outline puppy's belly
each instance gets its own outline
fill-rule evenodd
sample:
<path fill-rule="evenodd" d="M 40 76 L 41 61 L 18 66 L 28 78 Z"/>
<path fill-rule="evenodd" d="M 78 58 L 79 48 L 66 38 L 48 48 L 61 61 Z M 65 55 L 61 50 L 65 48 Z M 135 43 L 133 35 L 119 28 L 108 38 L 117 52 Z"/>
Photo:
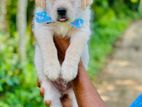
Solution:
<path fill-rule="evenodd" d="M 60 78 L 61 79 L 55 80 L 57 81 L 52 81 L 52 84 L 58 89 L 61 94 L 67 94 L 68 90 L 72 88 L 70 87 L 72 87 L 70 82 L 68 82 L 68 83 L 64 81 L 64 80 Z"/>

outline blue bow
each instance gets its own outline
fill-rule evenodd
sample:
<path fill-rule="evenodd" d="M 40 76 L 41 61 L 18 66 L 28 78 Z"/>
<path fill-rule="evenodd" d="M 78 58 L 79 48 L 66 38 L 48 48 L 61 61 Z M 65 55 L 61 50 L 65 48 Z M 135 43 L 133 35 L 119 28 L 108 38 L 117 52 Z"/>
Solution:
<path fill-rule="evenodd" d="M 35 15 L 36 22 L 41 23 L 51 23 L 52 22 L 52 18 L 44 11 L 40 12 L 36 12 L 36 17 Z"/>
<path fill-rule="evenodd" d="M 77 28 L 81 28 L 84 24 L 84 20 L 80 18 L 77 19 L 70 23 L 73 27 Z"/>
<path fill-rule="evenodd" d="M 50 17 L 46 11 L 39 11 L 41 12 L 36 12 L 36 17 L 35 18 L 37 23 L 52 23 L 53 21 L 51 17 Z M 84 20 L 81 18 L 77 18 L 79 19 L 76 19 L 72 22 L 70 24 L 71 26 L 78 29 L 82 27 L 84 24 Z"/>

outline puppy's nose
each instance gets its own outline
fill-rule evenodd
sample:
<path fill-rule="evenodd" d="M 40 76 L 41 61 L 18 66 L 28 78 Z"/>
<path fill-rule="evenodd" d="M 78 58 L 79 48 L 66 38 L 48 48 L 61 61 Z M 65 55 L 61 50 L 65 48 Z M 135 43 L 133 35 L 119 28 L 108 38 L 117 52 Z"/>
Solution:
<path fill-rule="evenodd" d="M 57 10 L 57 14 L 62 17 L 62 16 L 66 16 L 67 11 L 66 8 L 58 8 Z"/>

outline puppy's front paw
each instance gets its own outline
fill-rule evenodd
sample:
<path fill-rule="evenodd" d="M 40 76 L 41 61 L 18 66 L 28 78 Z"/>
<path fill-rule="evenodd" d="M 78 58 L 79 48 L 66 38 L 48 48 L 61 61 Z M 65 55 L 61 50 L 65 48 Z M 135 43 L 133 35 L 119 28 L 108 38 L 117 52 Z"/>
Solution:
<path fill-rule="evenodd" d="M 58 79 L 60 75 L 60 64 L 58 63 L 49 63 L 51 64 L 46 64 L 46 66 L 44 68 L 44 72 L 45 74 L 48 78 L 49 79 L 53 81 Z"/>
<path fill-rule="evenodd" d="M 75 78 L 77 75 L 78 71 L 78 67 L 76 66 L 74 66 L 70 64 L 64 64 L 64 62 L 61 69 L 61 73 L 62 79 L 63 79 L 67 82 L 69 82 L 74 79 L 75 79 Z"/>

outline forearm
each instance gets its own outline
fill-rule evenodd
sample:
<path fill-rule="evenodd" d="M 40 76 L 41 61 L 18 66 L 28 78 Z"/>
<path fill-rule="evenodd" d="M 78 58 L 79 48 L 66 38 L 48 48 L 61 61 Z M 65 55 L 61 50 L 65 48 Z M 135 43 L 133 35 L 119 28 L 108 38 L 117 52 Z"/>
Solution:
<path fill-rule="evenodd" d="M 85 70 L 85 68 L 84 68 L 82 63 L 80 63 L 79 67 L 78 76 L 72 83 L 73 87 L 76 97 L 79 107 L 106 107 L 105 103 L 103 101 L 100 97 L 96 89 L 93 85 L 89 79 Z"/>
<path fill-rule="evenodd" d="M 79 69 L 77 78 L 72 82 L 73 87 L 77 100 L 79 107 L 106 107 L 104 102 L 103 101 L 100 97 L 96 89 L 93 85 L 89 79 L 85 70 L 85 68 L 84 68 L 82 63 L 79 64 Z M 69 45 L 69 40 L 60 38 L 61 37 L 56 37 L 55 39 L 54 37 L 55 43 L 56 45 L 58 50 L 59 56 L 61 63 L 64 60 L 65 52 Z"/>

